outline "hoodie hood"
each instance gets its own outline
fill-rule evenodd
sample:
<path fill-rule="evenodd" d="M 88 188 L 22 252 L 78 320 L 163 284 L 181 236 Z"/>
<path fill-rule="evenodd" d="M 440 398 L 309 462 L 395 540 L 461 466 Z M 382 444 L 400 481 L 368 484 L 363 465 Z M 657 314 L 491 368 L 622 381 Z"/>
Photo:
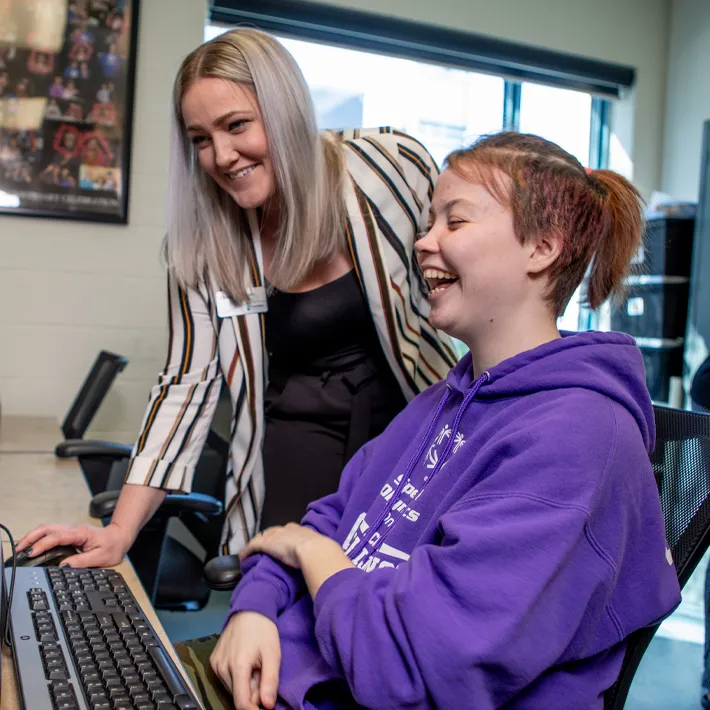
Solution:
<path fill-rule="evenodd" d="M 623 333 L 590 331 L 577 333 L 563 331 L 560 338 L 506 359 L 488 371 L 489 381 L 475 394 L 478 400 L 487 400 L 519 396 L 544 391 L 574 388 L 587 389 L 609 397 L 627 409 L 637 422 L 647 451 L 651 454 L 655 441 L 655 427 L 653 409 L 646 383 L 642 356 L 632 337 Z M 467 353 L 448 374 L 447 383 L 452 390 L 465 392 L 475 383 L 471 354 Z"/>

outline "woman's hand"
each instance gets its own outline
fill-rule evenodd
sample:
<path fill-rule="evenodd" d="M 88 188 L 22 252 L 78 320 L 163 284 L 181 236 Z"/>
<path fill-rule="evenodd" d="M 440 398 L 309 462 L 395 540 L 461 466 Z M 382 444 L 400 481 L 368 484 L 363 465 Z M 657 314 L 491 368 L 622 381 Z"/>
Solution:
<path fill-rule="evenodd" d="M 242 561 L 249 555 L 261 552 L 270 556 L 287 566 L 298 569 L 302 566 L 298 556 L 299 548 L 317 538 L 330 539 L 310 529 L 294 523 L 289 523 L 285 526 L 274 526 L 258 534 L 240 551 L 239 556 Z"/>
<path fill-rule="evenodd" d="M 257 552 L 266 554 L 287 566 L 301 570 L 308 589 L 313 599 L 324 582 L 339 571 L 354 568 L 353 564 L 336 541 L 313 530 L 290 522 L 286 526 L 269 528 L 252 539 L 240 552 L 240 560 Z"/>
<path fill-rule="evenodd" d="M 74 568 L 93 567 L 111 567 L 120 563 L 133 542 L 133 536 L 112 522 L 107 526 L 102 528 L 89 525 L 42 525 L 25 535 L 17 544 L 18 552 L 30 547 L 29 556 L 31 558 L 59 545 L 68 545 L 77 548 L 81 553 L 67 558 L 64 564 Z"/>
<path fill-rule="evenodd" d="M 277 695 L 281 657 L 280 641 L 277 627 L 270 619 L 256 612 L 243 611 L 236 614 L 231 618 L 220 638 L 210 658 L 210 664 L 213 670 L 233 695 L 236 710 L 258 710 L 260 705 L 271 710 L 275 706 Z"/>

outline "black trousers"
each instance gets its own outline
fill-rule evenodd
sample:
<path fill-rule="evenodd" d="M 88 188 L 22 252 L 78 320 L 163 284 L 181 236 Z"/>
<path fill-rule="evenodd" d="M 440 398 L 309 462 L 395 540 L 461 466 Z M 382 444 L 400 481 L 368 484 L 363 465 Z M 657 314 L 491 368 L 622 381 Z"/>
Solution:
<path fill-rule="evenodd" d="M 265 398 L 266 429 L 263 453 L 265 472 L 266 497 L 261 521 L 261 528 L 301 521 L 309 502 L 336 492 L 344 465 L 360 447 L 383 431 L 391 420 L 407 403 L 389 368 L 380 366 L 373 360 L 367 359 L 340 370 L 333 369 L 311 374 L 269 372 L 270 379 Z"/>

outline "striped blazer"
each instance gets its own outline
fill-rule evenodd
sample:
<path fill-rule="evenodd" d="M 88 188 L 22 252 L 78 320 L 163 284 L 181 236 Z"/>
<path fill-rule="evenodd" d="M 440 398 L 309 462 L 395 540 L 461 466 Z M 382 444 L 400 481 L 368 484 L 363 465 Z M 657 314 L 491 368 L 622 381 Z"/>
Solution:
<path fill-rule="evenodd" d="M 189 491 L 196 466 L 225 380 L 230 391 L 232 406 L 232 436 L 225 500 L 226 519 L 221 551 L 235 553 L 257 532 L 265 492 L 261 451 L 265 427 L 263 404 L 267 373 L 263 314 L 253 314 L 223 318 L 217 316 L 214 291 L 206 282 L 195 288 L 182 288 L 169 278 L 169 350 L 167 364 L 151 394 L 147 410 L 129 465 L 126 482 L 170 490 Z M 444 376 L 456 361 L 452 342 L 428 323 L 427 290 L 415 259 L 413 246 L 417 233 L 426 229 L 431 198 L 438 169 L 429 152 L 413 138 L 389 128 L 339 132 L 348 175 L 345 184 L 347 242 L 356 273 L 365 294 L 386 358 L 407 400 Z M 263 279 L 258 230 L 252 229 L 253 258 L 248 270 L 255 286 L 261 286 Z"/>

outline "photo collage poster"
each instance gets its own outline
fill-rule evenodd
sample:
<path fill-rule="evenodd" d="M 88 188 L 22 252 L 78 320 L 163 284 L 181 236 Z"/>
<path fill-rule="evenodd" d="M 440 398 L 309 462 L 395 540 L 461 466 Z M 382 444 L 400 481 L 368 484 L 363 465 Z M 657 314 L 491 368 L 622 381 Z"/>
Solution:
<path fill-rule="evenodd" d="M 0 0 L 0 213 L 118 222 L 127 222 L 127 180 L 132 102 L 135 33 L 132 27 L 136 14 L 137 0 Z"/>

